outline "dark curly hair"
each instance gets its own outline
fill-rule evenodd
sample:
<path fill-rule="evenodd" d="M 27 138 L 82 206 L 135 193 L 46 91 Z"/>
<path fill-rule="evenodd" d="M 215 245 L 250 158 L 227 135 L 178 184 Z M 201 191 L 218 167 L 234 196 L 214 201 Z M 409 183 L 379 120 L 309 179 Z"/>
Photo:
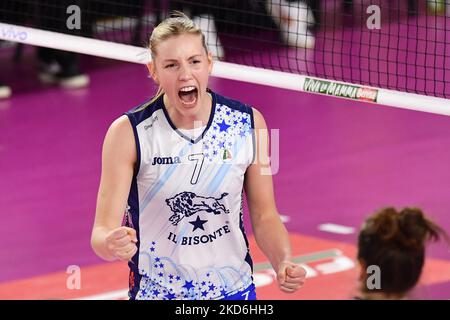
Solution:
<path fill-rule="evenodd" d="M 369 217 L 364 224 L 359 234 L 358 243 L 358 258 L 365 266 L 376 265 L 381 269 L 381 289 L 373 289 L 388 295 L 404 295 L 415 286 L 421 274 L 425 256 L 425 245 L 427 241 L 436 241 L 443 237 L 448 241 L 448 236 L 443 229 L 427 218 L 419 208 L 405 208 L 399 212 L 394 208 L 388 207 Z M 364 284 L 361 291 L 366 292 L 371 291 Z"/>

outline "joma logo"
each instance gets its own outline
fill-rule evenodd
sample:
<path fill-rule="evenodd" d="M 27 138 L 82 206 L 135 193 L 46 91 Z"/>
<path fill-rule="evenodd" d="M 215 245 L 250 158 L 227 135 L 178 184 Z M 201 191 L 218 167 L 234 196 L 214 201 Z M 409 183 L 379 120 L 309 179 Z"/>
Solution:
<path fill-rule="evenodd" d="M 154 157 L 153 160 L 152 165 L 156 165 L 156 164 L 160 165 L 164 165 L 171 164 L 181 163 L 180 158 L 177 156 L 173 157 Z"/>

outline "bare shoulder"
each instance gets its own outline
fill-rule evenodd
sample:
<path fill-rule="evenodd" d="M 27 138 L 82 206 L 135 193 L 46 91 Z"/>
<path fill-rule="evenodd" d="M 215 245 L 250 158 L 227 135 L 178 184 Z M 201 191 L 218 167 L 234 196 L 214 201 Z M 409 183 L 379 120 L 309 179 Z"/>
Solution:
<path fill-rule="evenodd" d="M 111 131 L 119 133 L 124 133 L 131 132 L 132 134 L 132 127 L 130 122 L 127 116 L 126 115 L 122 115 L 122 116 L 113 121 L 111 125 L 110 126 L 108 131 Z"/>
<path fill-rule="evenodd" d="M 256 129 L 267 129 L 267 126 L 264 117 L 261 112 L 257 109 L 253 107 L 252 106 L 254 120 L 255 128 Z"/>
<path fill-rule="evenodd" d="M 123 115 L 115 120 L 116 121 L 113 121 L 109 128 L 107 133 L 106 138 L 109 138 L 113 140 L 118 140 L 118 142 L 127 142 L 127 140 L 129 140 L 128 142 L 133 142 L 134 139 L 133 134 L 133 130 L 130 122 L 127 116 Z"/>
<path fill-rule="evenodd" d="M 136 153 L 135 140 L 132 126 L 127 116 L 123 115 L 114 121 L 110 126 L 106 134 L 104 142 L 104 149 L 108 154 L 113 155 L 117 157 L 121 155 L 124 156 L 130 160 L 136 158 Z"/>

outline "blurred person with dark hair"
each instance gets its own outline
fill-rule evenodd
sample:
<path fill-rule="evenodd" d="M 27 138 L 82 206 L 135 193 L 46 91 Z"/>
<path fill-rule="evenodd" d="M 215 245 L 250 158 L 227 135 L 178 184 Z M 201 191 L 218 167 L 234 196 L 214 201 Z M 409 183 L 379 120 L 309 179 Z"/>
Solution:
<path fill-rule="evenodd" d="M 394 208 L 388 207 L 368 217 L 360 230 L 358 241 L 358 252 L 357 257 L 361 268 L 359 294 L 356 298 L 369 300 L 376 299 L 405 299 L 417 283 L 421 275 L 425 259 L 425 247 L 428 241 L 437 241 L 442 237 L 448 241 L 448 236 L 444 230 L 432 221 L 418 208 L 405 208 L 399 212 Z M 379 287 L 371 288 L 367 284 L 369 276 L 366 271 L 369 266 L 376 266 L 380 269 Z"/>

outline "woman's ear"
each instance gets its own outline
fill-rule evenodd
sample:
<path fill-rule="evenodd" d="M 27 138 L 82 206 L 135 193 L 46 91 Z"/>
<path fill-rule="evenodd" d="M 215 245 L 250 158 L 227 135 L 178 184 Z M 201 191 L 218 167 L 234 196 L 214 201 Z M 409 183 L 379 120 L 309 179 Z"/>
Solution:
<path fill-rule="evenodd" d="M 146 65 L 148 69 L 149 73 L 151 77 L 155 82 L 155 83 L 159 85 L 158 76 L 157 78 L 156 70 L 153 60 Z"/>
<path fill-rule="evenodd" d="M 207 55 L 208 63 L 208 70 L 209 74 L 211 74 L 213 66 L 213 60 L 212 53 L 210 52 L 208 52 L 208 57 Z"/>

